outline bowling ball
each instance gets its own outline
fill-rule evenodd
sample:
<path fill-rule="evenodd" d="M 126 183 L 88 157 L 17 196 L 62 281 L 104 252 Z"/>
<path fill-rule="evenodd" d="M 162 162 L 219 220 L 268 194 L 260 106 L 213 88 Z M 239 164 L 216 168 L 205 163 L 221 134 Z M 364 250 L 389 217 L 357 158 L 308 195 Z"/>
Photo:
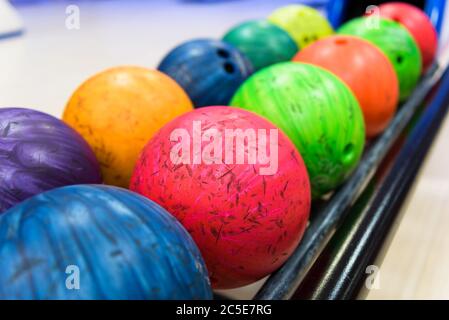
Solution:
<path fill-rule="evenodd" d="M 301 49 L 318 40 L 319 39 L 330 35 L 334 32 L 329 22 L 316 10 L 310 7 L 302 5 L 287 5 L 276 10 L 270 15 L 268 20 L 274 24 L 286 30 L 296 42 L 297 46 Z"/>
<path fill-rule="evenodd" d="M 415 87 L 419 79 L 421 72 L 421 55 L 418 46 L 409 32 L 397 22 L 381 18 L 379 19 L 361 17 L 349 21 L 339 28 L 338 33 L 342 34 L 358 36 L 372 43 L 382 50 L 390 60 L 394 67 L 398 78 L 400 90 L 400 101 L 404 101 L 411 93 Z M 379 25 L 375 25 L 377 20 Z"/>
<path fill-rule="evenodd" d="M 377 135 L 383 131 L 387 126 L 395 113 L 399 96 L 399 89 L 397 77 L 394 69 L 388 58 L 376 47 L 370 43 L 360 38 L 349 36 L 338 35 L 325 38 L 314 43 L 300 52 L 294 57 L 294 61 L 309 63 L 322 67 L 330 71 L 336 75 L 347 84 L 355 95 L 363 111 L 367 136 L 372 137 Z"/>
<path fill-rule="evenodd" d="M 359 104 L 349 88 L 333 74 L 321 68 L 308 64 L 293 62 L 284 62 L 266 68 L 256 73 L 240 87 L 231 101 L 231 105 L 255 112 L 264 117 L 280 128 L 293 142 L 301 154 L 307 167 L 311 182 L 313 198 L 317 198 L 327 193 L 340 185 L 356 166 L 362 153 L 365 139 L 365 131 L 363 117 Z"/>
<path fill-rule="evenodd" d="M 153 202 L 139 195 L 117 187 L 94 185 L 79 185 L 60 188 L 38 195 L 9 210 L 0 217 L 0 260 L 2 264 L 0 275 L 0 299 L 208 299 L 212 297 L 207 272 L 197 247 L 187 232 L 169 213 Z"/>
<path fill-rule="evenodd" d="M 221 289 L 239 287 L 261 279 L 281 266 L 298 244 L 306 226 L 310 208 L 310 188 L 307 173 L 301 157 L 289 139 L 279 130 L 263 118 L 244 110 L 228 107 L 208 107 L 191 112 L 177 118 L 162 128 L 146 146 L 135 168 L 130 188 L 154 200 L 174 215 L 192 235 L 205 260 L 213 287 Z"/>
<path fill-rule="evenodd" d="M 187 93 L 196 107 L 202 107 L 216 104 L 227 105 L 235 91 L 239 86 L 252 72 L 252 66 L 248 59 L 238 50 L 233 46 L 222 41 L 205 39 L 197 39 L 182 44 L 176 47 L 164 57 L 158 68 L 161 71 L 165 73 L 175 80 Z"/>
<path fill-rule="evenodd" d="M 291 60 L 298 50 L 297 45 L 287 32 L 273 24 L 265 20 L 256 20 L 243 23 L 229 30 L 223 38 L 224 41 L 233 45 L 246 55 L 252 64 L 255 71 L 276 63 Z"/>
<path fill-rule="evenodd" d="M 158 71 L 137 67 L 117 67 L 102 72 L 87 80 L 74 92 L 65 109 L 63 119 L 83 136 L 93 149 L 100 163 L 105 183 L 123 187 L 127 187 L 135 163 L 141 150 L 155 132 L 167 122 L 179 115 L 193 109 L 192 103 L 182 88 L 171 79 Z"/>
<path fill-rule="evenodd" d="M 93 152 L 80 135 L 60 120 L 42 112 L 21 108 L 0 108 L 0 213 L 20 202 L 39 193 L 55 188 L 68 185 L 88 183 L 101 183 L 100 168 Z"/>
<path fill-rule="evenodd" d="M 400 23 L 410 32 L 417 44 L 420 50 L 422 60 L 423 70 L 427 70 L 432 63 L 438 47 L 438 40 L 437 33 L 430 20 L 424 12 L 418 8 L 410 4 L 402 2 L 392 2 L 390 3 L 386 3 L 379 6 L 380 12 L 380 16 Z"/>

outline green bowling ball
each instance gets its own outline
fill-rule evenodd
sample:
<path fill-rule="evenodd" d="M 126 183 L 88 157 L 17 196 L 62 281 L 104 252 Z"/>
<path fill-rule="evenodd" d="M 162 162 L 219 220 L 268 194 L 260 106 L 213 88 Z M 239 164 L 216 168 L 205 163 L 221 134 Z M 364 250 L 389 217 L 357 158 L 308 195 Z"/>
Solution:
<path fill-rule="evenodd" d="M 392 20 L 365 17 L 361 17 L 349 21 L 338 29 L 338 34 L 344 34 L 358 36 L 374 44 L 386 54 L 393 65 L 399 80 L 400 92 L 400 100 L 403 101 L 411 94 L 417 83 L 421 74 L 422 65 L 421 58 L 421 54 L 418 46 L 410 33 L 400 24 Z"/>
<path fill-rule="evenodd" d="M 287 32 L 275 25 L 265 20 L 257 20 L 245 22 L 236 26 L 226 33 L 222 40 L 233 45 L 246 55 L 251 62 L 256 71 L 270 65 L 280 62 L 291 60 L 298 50 L 297 45 Z"/>
<path fill-rule="evenodd" d="M 306 164 L 311 182 L 313 198 L 317 198 L 327 193 L 340 185 L 356 166 L 360 159 L 363 150 L 365 139 L 365 130 L 363 117 L 359 104 L 350 90 L 344 83 L 331 73 L 319 67 L 304 63 L 284 62 L 266 68 L 256 73 L 243 83 L 232 99 L 231 105 L 252 111 L 266 118 L 276 125 L 287 135 L 299 150 Z"/>

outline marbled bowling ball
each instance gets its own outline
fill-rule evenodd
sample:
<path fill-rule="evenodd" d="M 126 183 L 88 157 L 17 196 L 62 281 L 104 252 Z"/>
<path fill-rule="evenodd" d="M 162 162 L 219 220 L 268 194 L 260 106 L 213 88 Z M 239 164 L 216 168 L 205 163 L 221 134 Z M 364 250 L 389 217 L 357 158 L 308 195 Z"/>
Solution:
<path fill-rule="evenodd" d="M 232 44 L 247 56 L 253 66 L 255 71 L 276 63 L 291 60 L 293 56 L 297 53 L 298 49 L 297 45 L 287 32 L 281 28 L 265 20 L 254 20 L 242 23 L 230 29 L 223 37 L 223 41 Z"/>
<path fill-rule="evenodd" d="M 398 78 L 400 91 L 400 101 L 404 101 L 412 92 L 418 82 L 422 69 L 422 62 L 420 50 L 416 42 L 407 29 L 397 22 L 382 18 L 378 19 L 374 17 L 360 17 L 347 22 L 338 29 L 339 34 L 351 35 L 360 37 L 372 43 L 380 49 L 388 57 L 394 68 Z"/>
<path fill-rule="evenodd" d="M 176 81 L 187 93 L 197 108 L 212 105 L 227 105 L 235 91 L 252 72 L 253 68 L 247 57 L 233 46 L 222 41 L 207 39 L 199 39 L 186 42 L 176 47 L 165 56 L 159 65 L 158 69 L 166 74 Z"/>
<path fill-rule="evenodd" d="M 205 259 L 213 287 L 218 288 L 232 288 L 245 285 L 263 278 L 281 266 L 293 251 L 302 237 L 308 219 L 310 206 L 310 189 L 308 175 L 300 155 L 287 137 L 268 121 L 248 111 L 230 107 L 209 107 L 196 110 L 179 117 L 162 128 L 146 146 L 135 168 L 130 188 L 157 202 L 175 216 L 191 234 Z"/>
<path fill-rule="evenodd" d="M 0 213 L 14 205 L 34 195 L 54 188 L 68 185 L 88 183 L 101 183 L 100 168 L 93 152 L 81 136 L 71 128 L 58 119 L 47 114 L 32 110 L 20 108 L 0 108 Z"/>
<path fill-rule="evenodd" d="M 139 67 L 125 66 L 108 69 L 99 73 L 85 81 L 72 95 L 66 106 L 62 119 L 71 126 L 83 136 L 92 148 L 101 166 L 102 173 L 105 183 L 122 187 L 127 187 L 135 163 L 143 147 L 157 130 L 174 118 L 193 109 L 192 103 L 183 89 L 170 78 L 158 71 Z"/>
<path fill-rule="evenodd" d="M 293 142 L 301 154 L 307 167 L 311 182 L 313 196 L 317 198 L 327 193 L 340 185 L 348 176 L 358 164 L 363 150 L 365 139 L 365 131 L 363 115 L 355 97 L 349 88 L 337 77 L 325 69 L 308 64 L 292 62 L 284 62 L 266 68 L 256 73 L 243 84 L 236 93 L 230 105 L 252 111 L 264 117 L 280 128 Z"/>
<path fill-rule="evenodd" d="M 199 252 L 190 236 L 172 216 L 154 202 L 127 190 L 114 187 L 95 185 L 83 185 L 58 188 L 36 196 L 5 212 L 0 218 L 0 299 L 208 299 L 212 297 L 207 271 Z"/>

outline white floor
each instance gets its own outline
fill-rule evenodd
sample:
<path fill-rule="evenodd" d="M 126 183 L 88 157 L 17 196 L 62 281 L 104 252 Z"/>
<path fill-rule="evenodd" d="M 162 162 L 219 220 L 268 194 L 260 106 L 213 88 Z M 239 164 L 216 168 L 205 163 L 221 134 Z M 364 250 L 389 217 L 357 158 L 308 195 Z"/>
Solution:
<path fill-rule="evenodd" d="M 247 19 L 265 18 L 274 8 L 293 2 L 288 0 L 260 1 L 254 0 L 217 2 L 207 6 L 186 1 L 162 0 L 145 1 L 133 0 L 120 1 L 50 1 L 42 5 L 19 6 L 19 11 L 25 23 L 26 32 L 22 37 L 0 40 L 0 106 L 19 106 L 38 109 L 60 117 L 65 104 L 76 87 L 93 74 L 106 68 L 118 65 L 138 65 L 155 68 L 163 56 L 178 43 L 197 37 L 221 37 L 230 27 Z M 80 30 L 68 30 L 65 26 L 67 5 L 76 3 L 80 10 Z"/>
<path fill-rule="evenodd" d="M 19 11 L 25 23 L 26 33 L 20 37 L 0 40 L 0 107 L 17 106 L 32 108 L 59 116 L 71 94 L 86 78 L 99 71 L 113 66 L 130 64 L 155 68 L 165 53 L 178 43 L 195 37 L 219 37 L 230 27 L 245 20 L 266 17 L 274 8 L 293 2 L 292 0 L 262 0 L 228 1 L 207 6 L 185 1 L 164 0 L 98 1 L 49 1 L 44 5 L 20 6 Z M 447 235 L 448 215 L 449 173 L 447 169 L 448 157 L 449 123 L 447 120 L 413 192 L 409 196 L 408 205 L 404 208 L 407 212 L 381 267 L 381 289 L 371 293 L 367 298 L 449 298 L 447 271 L 449 267 L 449 239 Z M 68 30 L 65 26 L 67 4 L 77 4 L 80 9 L 80 30 Z M 254 286 L 231 292 L 233 296 L 250 298 L 254 291 Z"/>

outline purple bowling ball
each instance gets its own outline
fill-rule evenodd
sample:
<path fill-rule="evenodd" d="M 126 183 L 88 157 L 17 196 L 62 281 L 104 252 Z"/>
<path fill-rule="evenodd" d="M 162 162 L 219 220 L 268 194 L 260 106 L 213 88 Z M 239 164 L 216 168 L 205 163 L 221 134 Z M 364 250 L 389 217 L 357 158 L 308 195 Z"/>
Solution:
<path fill-rule="evenodd" d="M 67 185 L 82 184 L 96 184 L 101 183 L 101 177 L 99 165 L 93 152 L 83 138 L 75 131 L 59 119 L 37 111 L 20 108 L 0 108 L 0 213 L 20 202 L 32 196 L 51 189 Z"/>

